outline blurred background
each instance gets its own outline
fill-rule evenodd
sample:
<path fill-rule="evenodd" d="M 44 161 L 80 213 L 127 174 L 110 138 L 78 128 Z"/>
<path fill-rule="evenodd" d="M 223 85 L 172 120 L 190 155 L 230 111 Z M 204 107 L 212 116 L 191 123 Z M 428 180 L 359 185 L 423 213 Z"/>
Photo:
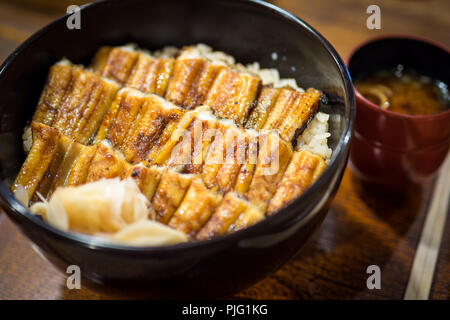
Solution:
<path fill-rule="evenodd" d="M 356 45 L 367 39 L 381 34 L 396 33 L 418 35 L 438 41 L 450 47 L 450 0 L 444 0 L 341 0 L 337 1 L 331 0 L 274 0 L 270 2 L 291 12 L 308 22 L 328 39 L 335 47 L 344 59 Z M 22 42 L 34 32 L 59 16 L 65 14 L 67 7 L 72 4 L 82 5 L 93 1 L 71 0 L 0 0 L 0 61 L 2 61 Z M 367 6 L 377 4 L 381 10 L 381 30 L 369 30 L 366 26 L 366 21 L 370 14 L 366 13 Z"/>

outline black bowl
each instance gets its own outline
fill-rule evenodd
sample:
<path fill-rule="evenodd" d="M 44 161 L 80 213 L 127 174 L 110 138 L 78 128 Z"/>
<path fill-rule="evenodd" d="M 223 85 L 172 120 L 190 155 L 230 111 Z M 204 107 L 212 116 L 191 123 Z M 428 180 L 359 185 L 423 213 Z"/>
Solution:
<path fill-rule="evenodd" d="M 84 278 L 82 284 L 113 291 L 117 288 L 126 294 L 143 293 L 151 297 L 216 297 L 230 294 L 246 288 L 279 268 L 298 251 L 325 216 L 331 201 L 338 187 L 346 164 L 355 108 L 354 96 L 350 77 L 343 62 L 331 45 L 316 31 L 300 19 L 270 4 L 260 1 L 227 0 L 211 1 L 206 0 L 124 1 L 115 0 L 95 2 L 81 9 L 81 30 L 69 30 L 66 26 L 66 17 L 62 17 L 36 33 L 10 55 L 0 68 L 0 142 L 2 153 L 0 160 L 2 180 L 0 184 L 0 203 L 10 217 L 49 260 L 65 271 L 68 265 L 78 265 Z M 167 247 L 130 247 L 97 242 L 88 236 L 60 231 L 34 216 L 18 203 L 8 189 L 24 159 L 21 143 L 22 129 L 31 118 L 50 66 L 64 56 L 76 63 L 87 63 L 101 44 L 117 45 L 135 41 L 142 48 L 155 49 L 168 45 L 180 46 L 202 42 L 234 55 L 241 62 L 259 61 L 263 67 L 277 67 L 283 77 L 295 77 L 301 86 L 321 89 L 327 95 L 320 103 L 320 110 L 330 113 L 330 130 L 332 135 L 329 142 L 334 151 L 330 163 L 322 175 L 302 196 L 280 212 L 247 229 L 208 241 L 180 244 Z M 279 59 L 275 61 L 270 57 L 277 51 Z"/>

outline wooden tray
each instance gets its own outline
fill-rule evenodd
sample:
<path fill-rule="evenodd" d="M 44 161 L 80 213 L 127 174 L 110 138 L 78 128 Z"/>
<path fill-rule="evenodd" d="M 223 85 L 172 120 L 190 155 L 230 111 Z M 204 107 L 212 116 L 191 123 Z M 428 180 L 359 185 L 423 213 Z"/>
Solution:
<path fill-rule="evenodd" d="M 450 161 L 449 156 L 439 178 L 412 192 L 403 199 L 378 195 L 362 187 L 355 179 L 350 170 L 346 171 L 340 188 L 327 217 L 316 233 L 294 259 L 270 277 L 231 298 L 270 299 L 403 299 L 407 290 L 409 298 L 429 297 L 435 299 L 449 299 L 450 265 L 450 221 L 444 222 L 448 212 Z M 314 1 L 282 0 L 272 2 L 305 18 L 329 39 L 344 58 L 357 43 L 383 32 L 407 32 L 449 42 L 447 31 L 450 23 L 445 14 L 449 8 L 449 1 L 438 0 L 429 5 L 422 1 L 415 1 L 407 5 L 391 2 L 382 5 L 382 31 L 370 31 L 365 28 L 365 9 L 370 3 L 357 0 L 348 1 L 344 4 L 321 0 Z M 0 299 L 93 299 L 116 298 L 99 294 L 84 288 L 77 290 L 68 290 L 65 285 L 66 277 L 38 255 L 5 214 L 0 211 Z M 37 11 L 3 3 L 0 6 L 0 61 L 32 32 L 41 27 L 58 14 L 51 11 Z M 381 269 L 381 289 L 369 290 L 366 285 L 367 275 L 366 270 L 369 265 L 378 265 Z M 444 229 L 442 245 L 433 236 L 439 228 Z M 322 12 L 336 12 L 335 17 Z M 408 23 L 411 18 L 415 21 L 414 26 Z M 397 13 L 401 8 L 402 16 Z"/>

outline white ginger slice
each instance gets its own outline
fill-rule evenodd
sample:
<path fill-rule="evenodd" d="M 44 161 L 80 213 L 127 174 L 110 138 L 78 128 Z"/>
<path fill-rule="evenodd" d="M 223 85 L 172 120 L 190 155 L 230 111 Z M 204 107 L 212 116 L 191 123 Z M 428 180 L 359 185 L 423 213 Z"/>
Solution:
<path fill-rule="evenodd" d="M 63 230 L 68 230 L 80 232 L 88 234 L 103 233 L 114 233 L 135 222 L 147 218 L 149 201 L 146 198 L 140 191 L 134 180 L 130 179 L 122 180 L 118 178 L 112 179 L 104 179 L 78 186 L 64 187 L 59 187 L 52 195 L 48 203 L 42 202 L 45 206 L 35 204 L 32 206 L 31 211 L 42 215 L 47 222 Z"/>
<path fill-rule="evenodd" d="M 120 242 L 124 244 L 136 246 L 154 246 L 169 245 L 188 241 L 187 236 L 183 233 L 159 222 L 150 220 L 142 220 L 127 226 L 112 236 L 112 240 Z"/>

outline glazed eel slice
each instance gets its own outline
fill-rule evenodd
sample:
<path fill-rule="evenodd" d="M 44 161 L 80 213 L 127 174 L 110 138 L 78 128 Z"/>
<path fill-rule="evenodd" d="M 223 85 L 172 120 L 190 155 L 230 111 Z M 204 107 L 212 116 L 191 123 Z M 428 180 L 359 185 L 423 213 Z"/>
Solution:
<path fill-rule="evenodd" d="M 146 196 L 151 200 L 158 184 L 162 169 L 154 166 L 146 167 L 141 164 L 133 165 L 129 164 L 120 152 L 112 148 L 106 140 L 94 146 L 85 146 L 62 134 L 55 128 L 36 122 L 32 122 L 33 145 L 12 187 L 12 191 L 16 190 L 19 185 L 23 186 L 27 192 L 30 199 L 38 200 L 36 191 L 40 193 L 44 198 L 48 198 L 57 187 L 64 186 L 78 185 L 99 180 L 105 178 L 112 178 L 119 177 L 123 179 L 128 178 L 134 179 L 142 192 Z"/>
<path fill-rule="evenodd" d="M 168 225 L 187 234 L 189 237 L 194 238 L 196 233 L 199 231 L 209 218 L 221 201 L 223 196 L 207 188 L 200 178 L 196 178 L 192 182 L 182 201 L 170 220 Z"/>
<path fill-rule="evenodd" d="M 26 159 L 21 168 L 12 188 L 13 192 L 21 184 L 28 192 L 29 199 L 35 200 L 39 199 L 36 194 L 37 191 L 42 197 L 47 198 L 58 186 L 83 184 L 86 180 L 91 161 L 96 151 L 95 147 L 85 146 L 62 134 L 55 128 L 36 122 L 32 122 L 31 127 L 32 129 L 33 141 L 32 147 Z"/>
<path fill-rule="evenodd" d="M 232 232 L 251 225 L 263 219 L 268 204 L 268 214 L 272 214 L 300 195 L 320 174 L 325 166 L 324 160 L 308 151 L 295 152 L 284 173 L 285 159 L 289 159 L 292 152 L 290 145 L 281 140 L 275 133 L 269 133 L 259 139 L 258 160 L 248 192 L 244 195 L 232 191 L 224 194 L 214 188 L 207 188 L 200 174 L 186 174 L 178 172 L 173 169 L 153 166 L 148 167 L 142 164 L 130 165 L 118 150 L 114 150 L 106 140 L 94 146 L 84 146 L 61 134 L 54 128 L 38 123 L 32 122 L 33 144 L 29 154 L 13 186 L 13 191 L 19 185 L 24 186 L 31 198 L 37 190 L 47 199 L 58 186 L 83 184 L 105 178 L 131 178 L 135 180 L 142 193 L 151 201 L 153 210 L 150 217 L 186 233 L 192 239 L 201 240 Z M 272 167 L 274 162 L 278 163 L 276 167 Z M 279 155 L 279 159 L 274 158 Z"/>
<path fill-rule="evenodd" d="M 191 54 L 191 47 L 187 47 L 182 49 L 179 56 L 176 60 L 174 70 L 166 93 L 165 98 L 174 103 L 187 109 L 192 109 L 204 103 L 208 93 L 214 81 L 222 69 L 226 68 L 224 65 L 211 63 L 204 58 Z"/>
<path fill-rule="evenodd" d="M 195 176 L 194 174 L 184 174 L 172 169 L 166 168 L 162 173 L 160 181 L 152 200 L 151 204 L 155 213 L 155 219 L 160 222 L 167 224 L 182 201 Z"/>
<path fill-rule="evenodd" d="M 284 141 L 274 132 L 269 132 L 266 134 L 261 134 L 259 137 L 258 150 L 258 157 L 253 176 L 247 193 L 245 194 L 249 201 L 253 203 L 257 208 L 264 212 L 266 211 L 269 202 L 271 198 L 276 192 L 278 183 L 281 179 L 285 171 L 293 153 L 293 150 L 291 144 Z"/>
<path fill-rule="evenodd" d="M 60 145 L 61 135 L 57 130 L 48 126 L 36 122 L 32 122 L 31 127 L 32 131 L 33 143 L 31 148 L 12 186 L 12 192 L 16 191 L 19 186 L 23 186 L 28 194 L 28 198 L 32 199 L 38 187 L 40 182 L 46 173 L 53 159 L 57 153 Z"/>
<path fill-rule="evenodd" d="M 252 185 L 252 191 L 247 194 L 249 201 L 241 194 L 234 192 L 228 192 L 224 197 L 221 203 L 201 230 L 197 233 L 196 238 L 198 240 L 210 239 L 220 235 L 226 234 L 250 226 L 264 218 L 265 207 L 267 207 L 266 215 L 272 215 L 290 203 L 302 194 L 320 175 L 326 167 L 326 163 L 323 158 L 310 152 L 305 150 L 294 152 L 288 165 L 279 182 L 281 170 L 276 174 L 268 177 L 268 180 L 262 180 L 263 176 L 258 177 L 258 170 L 254 181 Z"/>
<path fill-rule="evenodd" d="M 259 129 L 278 129 L 281 137 L 287 141 L 292 141 L 306 126 L 317 111 L 320 95 L 319 91 L 311 88 L 305 92 L 288 87 L 282 88 L 273 88 L 270 84 L 264 86 L 261 90 L 262 82 L 258 77 L 244 71 L 234 69 L 222 61 L 214 61 L 196 51 L 195 47 L 184 47 L 179 53 L 177 58 L 155 57 L 150 54 L 135 49 L 130 45 L 120 47 L 104 47 L 99 50 L 92 64 L 92 68 L 104 76 L 115 80 L 123 85 L 134 87 L 145 92 L 158 94 L 165 97 L 169 101 L 185 109 L 193 109 L 202 104 L 210 106 L 218 117 L 235 120 L 238 124 L 245 124 L 246 128 Z"/>
<path fill-rule="evenodd" d="M 257 98 L 261 84 L 261 80 L 257 77 L 252 75 L 239 72 L 228 69 L 222 69 L 212 85 L 205 100 L 204 104 L 211 106 L 219 117 L 231 119 L 240 124 L 243 124 Z"/>
<path fill-rule="evenodd" d="M 218 133 L 224 130 L 224 126 L 220 120 L 212 114 L 212 110 L 208 107 L 204 107 L 186 113 L 185 118 L 180 122 L 184 125 L 178 128 L 183 130 L 181 137 L 177 131 L 170 140 L 174 142 L 176 138 L 180 138 L 171 149 L 170 156 L 163 162 L 158 163 L 165 165 L 171 168 L 178 168 L 181 172 L 188 173 L 199 173 L 205 161 L 207 151 L 212 142 L 216 137 Z M 170 144 L 166 147 L 170 148 Z"/>
<path fill-rule="evenodd" d="M 275 88 L 265 87 L 262 91 L 258 99 L 256 107 L 252 111 L 245 125 L 245 128 L 273 130 L 278 130 L 281 138 L 287 141 L 293 141 L 299 133 L 303 131 L 309 122 L 317 112 L 321 93 L 318 90 L 310 88 L 306 92 L 302 92 L 286 88 Z"/>
<path fill-rule="evenodd" d="M 261 91 L 258 97 L 255 108 L 251 112 L 246 120 L 245 127 L 249 129 L 254 129 L 258 130 L 262 128 L 267 119 L 268 115 L 270 114 L 274 107 L 281 93 L 290 92 L 290 89 L 274 88 L 270 86 L 264 86 Z"/>
<path fill-rule="evenodd" d="M 125 85 L 138 58 L 138 54 L 133 46 L 122 46 L 117 48 L 109 47 L 101 47 L 94 57 L 91 67 L 94 70 L 99 72 L 102 76 L 113 79 L 122 85 Z"/>
<path fill-rule="evenodd" d="M 185 112 L 168 138 L 158 149 L 151 152 L 147 155 L 147 160 L 151 163 L 158 165 L 163 165 L 171 167 L 187 166 L 190 164 L 202 164 L 203 154 L 210 140 L 208 137 L 211 134 L 207 131 L 216 129 L 217 120 L 212 113 L 212 110 L 206 106 L 202 106 L 192 110 Z M 198 153 L 191 158 L 194 146 L 196 141 L 200 141 Z"/>
<path fill-rule="evenodd" d="M 237 71 L 222 61 L 209 59 L 207 55 L 198 50 L 194 47 L 190 46 L 182 49 L 176 60 L 176 65 L 166 96 L 166 98 L 184 107 L 189 109 L 201 104 L 210 106 L 218 117 L 235 120 L 238 124 L 243 124 L 256 99 L 261 87 L 262 81 L 258 77 L 246 72 Z"/>
<path fill-rule="evenodd" d="M 90 147 L 96 149 L 95 153 L 90 163 L 88 168 L 86 168 L 87 174 L 85 182 L 91 182 L 103 179 L 114 178 L 118 177 L 122 179 L 130 178 L 134 180 L 142 193 L 151 201 L 161 178 L 162 169 L 153 165 L 148 167 L 140 163 L 134 165 L 127 162 L 121 152 L 112 148 L 107 141 L 103 141 L 95 146 Z"/>
<path fill-rule="evenodd" d="M 104 118 L 93 143 L 98 143 L 105 139 L 109 140 L 113 147 L 122 151 L 126 159 L 131 163 L 136 164 L 147 158 L 152 159 L 166 143 L 176 128 L 185 111 L 171 103 L 156 95 L 152 94 L 145 94 L 133 88 L 123 88 L 118 93 L 107 113 Z"/>
<path fill-rule="evenodd" d="M 138 50 L 132 45 L 117 47 L 103 47 L 99 49 L 90 67 L 104 76 L 115 80 L 125 86 L 130 86 L 147 93 L 154 93 L 163 97 L 181 107 L 188 109 L 192 109 L 203 103 L 210 88 L 219 71 L 225 66 L 210 64 L 206 59 L 199 57 L 192 57 L 188 48 L 182 50 L 178 58 L 166 57 L 156 57 L 148 53 Z"/>
<path fill-rule="evenodd" d="M 186 47 L 181 50 L 177 59 L 153 57 L 147 53 L 135 50 L 132 46 L 114 47 L 102 47 L 97 53 L 90 67 L 98 72 L 103 76 L 111 78 L 123 85 L 134 87 L 148 93 L 155 93 L 164 97 L 168 100 L 185 109 L 192 109 L 203 104 L 211 106 L 215 113 L 220 117 L 234 120 L 239 123 L 243 124 L 261 88 L 261 80 L 257 77 L 248 73 L 233 70 L 228 66 L 210 61 L 200 55 L 192 56 L 192 47 Z"/>
<path fill-rule="evenodd" d="M 235 124 L 227 125 L 225 130 L 215 137 L 214 141 L 209 148 L 207 156 L 201 172 L 202 178 L 207 187 L 223 194 L 233 189 L 242 165 L 246 164 L 249 158 L 250 147 L 257 143 L 258 136 L 256 132 L 251 130 L 246 130 L 241 127 L 237 127 Z"/>
<path fill-rule="evenodd" d="M 303 150 L 295 152 L 282 178 L 274 195 L 270 201 L 267 212 L 268 215 L 272 215 L 277 211 L 286 206 L 301 195 L 320 175 L 326 167 L 326 163 L 323 158 L 308 151 Z"/>
<path fill-rule="evenodd" d="M 85 70 L 79 66 L 73 65 L 65 59 L 51 67 L 46 84 L 42 93 L 35 113 L 33 117 L 33 121 L 42 123 L 57 128 L 62 134 L 75 139 L 78 143 L 87 144 L 96 132 L 105 113 L 112 101 L 120 86 L 115 82 L 99 76 L 98 74 Z"/>
<path fill-rule="evenodd" d="M 91 65 L 91 68 L 105 77 L 113 79 L 124 86 L 129 86 L 140 90 L 147 93 L 154 93 L 160 96 L 164 96 L 174 69 L 175 63 L 175 59 L 171 57 L 156 57 L 144 51 L 137 50 L 131 45 L 117 47 L 103 47 L 98 50 Z"/>
<path fill-rule="evenodd" d="M 164 151 L 158 156 L 156 160 L 158 164 L 172 167 L 177 167 L 184 173 L 202 174 L 204 181 L 208 187 L 217 190 L 219 189 L 224 192 L 231 188 L 237 173 L 246 156 L 247 147 L 250 134 L 250 131 L 238 126 L 232 121 L 225 119 L 218 118 L 209 107 L 206 106 L 187 112 L 180 122 L 179 128 L 174 133 Z M 184 134 L 179 134 L 181 130 Z"/>
<path fill-rule="evenodd" d="M 260 205 L 260 210 L 265 211 L 265 203 L 269 197 L 273 194 L 275 188 L 288 163 L 293 151 L 291 144 L 281 139 L 277 133 L 272 131 L 259 131 L 256 142 L 254 138 L 248 147 L 247 158 L 246 162 L 241 166 L 234 185 L 234 191 L 244 195 L 257 205 Z"/>
<path fill-rule="evenodd" d="M 120 152 L 114 149 L 106 142 L 103 142 L 98 144 L 96 152 L 89 166 L 87 175 L 86 182 L 93 182 L 99 180 L 103 178 L 107 179 L 116 177 L 123 178 L 125 177 L 125 173 L 128 169 L 130 165 L 126 161 L 123 156 Z"/>
<path fill-rule="evenodd" d="M 211 216 L 207 222 L 196 235 L 196 240 L 202 240 L 209 239 L 235 231 L 236 231 L 249 226 L 263 219 L 264 219 L 264 213 L 255 206 L 240 195 L 234 192 L 227 192 L 222 201 Z"/>
<path fill-rule="evenodd" d="M 231 191 L 226 193 L 221 203 L 209 219 L 195 237 L 200 240 L 207 239 L 241 229 L 241 228 L 249 226 L 263 219 L 268 205 L 272 197 L 277 192 L 277 186 L 284 174 L 293 152 L 291 144 L 287 143 L 283 140 L 274 132 L 261 132 L 258 137 L 258 150 L 257 161 L 253 162 L 248 161 L 242 165 L 238 175 L 242 173 L 235 185 L 246 190 L 242 192 L 235 192 Z M 251 170 L 247 171 L 250 165 L 252 165 Z"/>
<path fill-rule="evenodd" d="M 183 173 L 196 174 L 201 174 L 203 180 L 208 188 L 224 193 L 232 189 L 242 164 L 248 158 L 249 146 L 252 142 L 257 140 L 256 131 L 248 130 L 238 126 L 232 121 L 216 117 L 210 108 L 205 106 L 185 113 L 169 140 L 155 159 L 153 163 L 171 168 L 175 168 Z"/>

